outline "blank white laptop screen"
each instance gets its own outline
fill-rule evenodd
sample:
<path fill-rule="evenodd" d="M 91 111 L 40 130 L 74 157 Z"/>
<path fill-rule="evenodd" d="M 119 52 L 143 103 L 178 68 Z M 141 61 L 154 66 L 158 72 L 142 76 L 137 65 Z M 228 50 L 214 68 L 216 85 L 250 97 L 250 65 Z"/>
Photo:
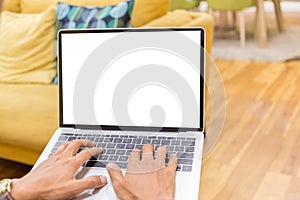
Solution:
<path fill-rule="evenodd" d="M 194 66 L 194 63 L 199 63 L 200 55 L 201 31 L 195 31 L 183 30 L 174 32 L 157 31 L 150 34 L 145 39 L 145 32 L 136 32 L 137 36 L 146 40 L 153 39 L 166 38 L 165 34 L 179 34 L 199 46 L 198 52 L 189 52 L 191 49 L 184 49 L 188 53 L 195 53 L 199 56 L 195 62 L 187 59 L 183 56 L 178 54 L 172 49 L 167 49 L 156 46 L 145 45 L 141 42 L 136 47 L 118 55 L 114 55 L 114 59 L 112 59 L 105 67 L 101 61 L 117 52 L 118 46 L 114 43 L 107 45 L 121 34 L 129 34 L 127 33 L 114 32 L 61 34 L 61 70 L 62 89 L 63 93 L 62 98 L 63 124 L 101 125 L 124 126 L 180 127 L 199 128 L 200 124 L 200 103 L 200 81 L 199 66 Z M 93 96 L 83 97 L 74 90 L 82 72 L 83 67 L 88 68 L 89 59 L 94 59 L 101 72 L 90 69 L 91 75 L 97 72 L 97 80 Z M 96 122 L 88 117 L 77 119 L 74 112 L 84 112 L 85 106 L 81 104 L 75 104 L 75 98 L 93 98 L 93 110 L 96 120 Z M 191 113 L 190 118 L 196 121 L 183 120 L 184 103 L 190 104 L 196 112 Z M 192 95 L 183 93 L 189 91 L 181 91 L 182 95 L 178 93 L 182 86 L 181 81 L 184 81 L 192 93 Z M 117 45 L 128 45 L 139 40 L 135 41 L 130 41 L 126 40 Z M 101 45 L 106 45 L 105 51 L 101 50 Z M 84 75 L 83 79 L 89 80 L 89 76 Z M 193 97 L 195 104 L 190 103 Z M 170 43 L 174 43 L 170 35 Z M 119 109 L 120 106 L 125 106 L 125 108 Z M 139 81 L 133 80 L 135 76 Z M 127 116 L 130 119 L 122 119 Z M 177 45 L 181 45 L 180 40 Z M 180 80 L 175 78 L 180 76 Z M 81 87 L 90 87 L 86 85 Z M 123 112 L 127 112 L 125 116 Z"/>

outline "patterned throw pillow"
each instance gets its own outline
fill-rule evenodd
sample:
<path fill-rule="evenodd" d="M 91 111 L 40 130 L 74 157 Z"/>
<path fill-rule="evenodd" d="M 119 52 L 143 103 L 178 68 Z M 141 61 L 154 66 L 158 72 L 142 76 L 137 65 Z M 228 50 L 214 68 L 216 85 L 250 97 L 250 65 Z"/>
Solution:
<path fill-rule="evenodd" d="M 95 28 L 125 28 L 130 26 L 130 21 L 134 3 L 134 0 L 127 1 L 121 2 L 115 5 L 110 6 L 98 7 L 90 7 L 76 6 L 63 3 L 59 2 L 58 4 L 56 18 L 56 25 L 57 31 L 61 29 L 72 29 Z M 54 80 L 54 83 L 57 84 L 57 75 Z"/>
<path fill-rule="evenodd" d="M 57 30 L 62 29 L 70 29 L 93 28 L 121 28 L 128 27 L 131 18 L 131 14 L 133 9 L 133 1 L 128 1 L 124 2 L 121 2 L 116 5 L 112 6 L 98 7 L 88 7 L 74 6 L 63 3 L 58 3 L 57 12 Z"/>

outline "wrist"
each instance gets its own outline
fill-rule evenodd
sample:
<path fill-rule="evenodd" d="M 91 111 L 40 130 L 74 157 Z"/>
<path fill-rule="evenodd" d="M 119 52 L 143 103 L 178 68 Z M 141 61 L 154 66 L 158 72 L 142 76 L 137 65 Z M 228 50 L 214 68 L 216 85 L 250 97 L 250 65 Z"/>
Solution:
<path fill-rule="evenodd" d="M 20 199 L 20 198 L 22 195 L 22 190 L 21 192 L 18 188 L 18 184 L 17 183 L 19 179 L 13 179 L 12 181 L 12 185 L 10 193 L 12 197 L 16 200 Z"/>
<path fill-rule="evenodd" d="M 22 179 L 13 179 L 12 181 L 12 185 L 10 193 L 12 197 L 16 200 L 18 200 L 23 199 L 21 200 L 30 199 L 35 199 L 34 195 L 35 194 L 30 192 L 30 188 L 27 188 L 26 185 L 22 184 Z"/>

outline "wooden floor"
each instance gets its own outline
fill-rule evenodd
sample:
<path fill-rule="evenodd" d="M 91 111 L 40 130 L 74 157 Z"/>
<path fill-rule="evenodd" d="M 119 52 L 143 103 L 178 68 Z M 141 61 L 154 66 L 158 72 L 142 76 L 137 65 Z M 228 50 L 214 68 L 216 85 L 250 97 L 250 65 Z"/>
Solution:
<path fill-rule="evenodd" d="M 227 104 L 227 113 L 223 131 L 220 139 L 213 151 L 208 157 L 204 158 L 203 163 L 200 191 L 200 200 L 208 200 L 212 199 L 221 200 L 246 200 L 250 199 L 265 200 L 296 200 L 300 199 L 300 62 L 278 63 L 265 63 L 217 60 L 216 63 L 220 71 L 225 84 Z"/>

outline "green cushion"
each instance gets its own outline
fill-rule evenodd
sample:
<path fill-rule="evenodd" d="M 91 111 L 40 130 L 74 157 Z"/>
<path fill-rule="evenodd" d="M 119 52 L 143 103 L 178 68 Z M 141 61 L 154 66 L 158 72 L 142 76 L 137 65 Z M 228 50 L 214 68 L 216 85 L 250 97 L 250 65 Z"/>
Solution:
<path fill-rule="evenodd" d="M 199 6 L 200 0 L 171 0 L 170 3 L 169 8 L 170 12 L 171 10 L 180 9 L 186 9 L 186 10 L 197 7 Z"/>
<path fill-rule="evenodd" d="M 255 1 L 253 0 L 207 0 L 208 4 L 208 7 L 214 10 L 240 10 L 245 8 L 254 6 L 255 5 Z"/>

